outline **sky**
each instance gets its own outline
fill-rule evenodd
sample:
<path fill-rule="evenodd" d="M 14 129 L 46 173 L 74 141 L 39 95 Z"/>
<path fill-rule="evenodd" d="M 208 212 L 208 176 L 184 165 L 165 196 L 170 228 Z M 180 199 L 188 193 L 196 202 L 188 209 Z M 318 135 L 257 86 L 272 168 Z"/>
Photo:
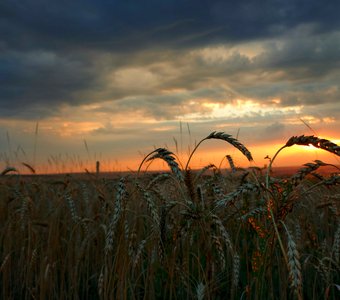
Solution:
<path fill-rule="evenodd" d="M 123 0 L 80 1 L 2 0 L 0 4 L 0 168 L 24 162 L 30 164 L 42 172 L 73 171 L 90 168 L 99 160 L 106 171 L 136 169 L 145 154 L 159 147 L 166 147 L 177 154 L 183 164 L 196 143 L 213 131 L 222 131 L 236 137 L 247 147 L 254 157 L 253 165 L 262 166 L 266 163 L 265 156 L 272 156 L 292 135 L 317 135 L 340 144 L 340 32 L 340 1 L 299 0 L 241 1 L 147 0 L 143 1 Z M 224 155 L 231 154 L 237 167 L 250 165 L 241 153 L 223 141 L 206 141 L 195 154 L 191 167 L 201 167 L 208 163 L 223 164 Z M 339 159 L 322 151 L 292 146 L 279 156 L 276 165 L 301 165 L 315 159 L 323 159 L 331 163 L 339 163 Z"/>

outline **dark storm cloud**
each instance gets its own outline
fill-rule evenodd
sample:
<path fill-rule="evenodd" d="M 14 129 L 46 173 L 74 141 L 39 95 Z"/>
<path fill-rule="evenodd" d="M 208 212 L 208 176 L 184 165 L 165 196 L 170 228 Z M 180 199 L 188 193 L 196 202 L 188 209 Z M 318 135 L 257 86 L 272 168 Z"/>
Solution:
<path fill-rule="evenodd" d="M 304 78 L 319 77 L 338 69 L 340 64 L 340 35 L 339 31 L 326 34 L 313 34 L 312 30 L 312 26 L 302 26 L 294 30 L 281 46 L 279 43 L 269 43 L 263 53 L 254 59 L 254 64 L 266 68 L 275 69 L 285 68 L 286 70 L 295 69 L 295 72 L 291 74 L 291 78 L 299 78 L 297 77 Z"/>
<path fill-rule="evenodd" d="M 90 46 L 124 50 L 138 48 L 153 44 L 160 45 L 189 45 L 217 41 L 241 40 L 261 37 L 276 34 L 302 23 L 316 23 L 319 30 L 328 30 L 338 26 L 339 22 L 338 13 L 340 6 L 339 1 L 329 1 L 325 3 L 317 0 L 278 1 L 213 1 L 209 0 L 197 1 L 192 0 L 186 1 L 175 0 L 163 1 L 154 0 L 142 1 L 91 1 L 87 0 L 61 1 L 4 1 L 0 4 L 1 18 L 1 35 L 5 37 L 5 43 L 10 47 L 55 47 L 77 47 Z"/>
<path fill-rule="evenodd" d="M 151 71 L 160 75 L 162 80 L 154 86 L 144 88 L 142 95 L 153 96 L 152 100 L 136 102 L 137 107 L 146 105 L 145 111 L 155 116 L 176 114 L 177 108 L 190 98 L 181 99 L 181 104 L 176 104 L 176 95 L 168 103 L 161 94 L 157 97 L 157 88 L 190 88 L 192 98 L 202 84 L 209 82 L 213 78 L 231 77 L 258 70 L 273 70 L 281 68 L 294 68 L 295 73 L 301 76 L 326 76 L 338 67 L 339 57 L 339 43 L 332 36 L 325 40 L 313 40 L 314 35 L 322 36 L 322 32 L 332 32 L 339 28 L 340 20 L 338 16 L 340 1 L 313 1 L 309 0 L 291 1 L 192 1 L 161 1 L 157 0 L 139 1 L 99 1 L 79 0 L 69 1 L 17 0 L 19 1 L 0 1 L 0 115 L 7 117 L 35 118 L 57 114 L 62 104 L 75 105 L 110 100 L 117 100 L 139 95 L 142 89 L 131 86 L 122 87 L 118 85 L 107 86 L 103 79 L 107 74 L 121 67 L 147 64 L 156 59 L 172 64 L 184 72 L 171 76 L 162 73 L 161 66 Z M 205 62 L 198 60 L 184 61 L 181 55 L 184 51 L 221 43 L 229 44 L 282 36 L 296 28 L 303 28 L 307 23 L 309 30 L 304 36 L 308 37 L 301 46 L 297 38 L 283 47 L 272 46 L 254 61 L 236 52 L 227 61 L 208 66 Z M 257 92 L 248 85 L 242 92 L 253 97 Z M 291 94 L 284 99 L 286 104 L 297 102 Z M 159 101 L 160 105 L 152 109 L 148 102 Z M 144 54 L 159 51 L 159 57 Z M 270 89 L 266 92 L 268 97 L 276 95 Z"/>
<path fill-rule="evenodd" d="M 64 103 L 74 104 L 74 105 L 88 101 L 82 94 L 87 90 L 93 88 L 97 84 L 94 71 L 90 60 L 81 59 L 77 57 L 59 56 L 58 53 L 39 51 L 29 52 L 3 52 L 0 56 L 0 74 L 1 78 L 0 85 L 0 105 L 1 113 L 10 116 L 36 117 L 53 114 L 58 106 Z"/>

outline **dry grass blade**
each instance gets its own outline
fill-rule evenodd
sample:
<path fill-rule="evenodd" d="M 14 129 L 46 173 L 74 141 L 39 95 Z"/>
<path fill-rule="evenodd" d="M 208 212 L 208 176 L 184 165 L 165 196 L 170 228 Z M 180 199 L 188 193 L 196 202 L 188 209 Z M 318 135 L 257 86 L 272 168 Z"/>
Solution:
<path fill-rule="evenodd" d="M 314 136 L 307 136 L 301 135 L 303 136 L 294 136 L 292 137 L 287 141 L 285 146 L 288 147 L 295 145 L 300 145 L 307 146 L 311 145 L 317 148 L 319 148 L 335 154 L 335 155 L 340 156 L 340 146 L 326 139 L 322 139 Z"/>
<path fill-rule="evenodd" d="M 249 161 L 252 161 L 253 159 L 251 154 L 249 150 L 240 142 L 235 138 L 234 138 L 230 135 L 223 132 L 213 132 L 205 139 L 218 139 L 223 140 L 231 144 L 232 145 L 244 154 Z"/>

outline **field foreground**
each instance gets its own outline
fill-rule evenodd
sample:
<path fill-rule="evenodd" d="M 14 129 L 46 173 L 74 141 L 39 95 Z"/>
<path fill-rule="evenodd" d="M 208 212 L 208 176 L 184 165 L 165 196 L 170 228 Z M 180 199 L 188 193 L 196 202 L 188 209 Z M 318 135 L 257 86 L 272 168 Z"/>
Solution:
<path fill-rule="evenodd" d="M 269 166 L 267 170 L 258 169 L 221 171 L 212 164 L 195 173 L 187 166 L 183 171 L 179 168 L 173 153 L 161 148 L 150 153 L 145 160 L 162 159 L 168 163 L 172 172 L 151 174 L 140 172 L 114 179 L 88 173 L 82 176 L 69 175 L 54 177 L 25 177 L 4 172 L 0 182 L 0 299 L 266 299 L 340 299 L 340 170 L 334 165 L 332 173 L 325 174 L 319 171 L 328 164 L 318 161 L 307 164 L 288 177 L 274 176 Z M 234 139 L 214 133 L 211 138 L 221 138 L 235 146 L 250 160 L 252 155 Z M 333 152 L 339 156 L 339 147 L 335 145 Z M 300 136 L 300 143 L 305 142 Z"/>

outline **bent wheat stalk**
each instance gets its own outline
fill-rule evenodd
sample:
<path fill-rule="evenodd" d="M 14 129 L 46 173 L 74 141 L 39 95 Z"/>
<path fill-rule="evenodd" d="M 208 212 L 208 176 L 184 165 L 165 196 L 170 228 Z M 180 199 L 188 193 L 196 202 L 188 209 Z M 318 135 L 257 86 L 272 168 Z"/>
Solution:
<path fill-rule="evenodd" d="M 164 160 L 168 165 L 171 170 L 180 181 L 183 181 L 183 176 L 179 167 L 178 163 L 177 163 L 175 158 L 175 154 L 168 150 L 164 148 L 157 148 L 157 149 L 149 153 L 142 161 L 138 169 L 137 174 L 139 174 L 142 166 L 144 162 L 150 162 L 157 158 Z"/>
<path fill-rule="evenodd" d="M 276 152 L 274 156 L 271 160 L 267 170 L 266 181 L 266 187 L 269 188 L 269 176 L 272 166 L 273 163 L 275 159 L 282 150 L 288 147 L 295 145 L 309 146 L 311 145 L 317 148 L 325 150 L 338 156 L 340 156 L 340 146 L 326 139 L 319 138 L 312 135 L 313 136 L 307 136 L 301 135 L 303 136 L 294 136 L 289 139 L 284 146 L 283 146 Z"/>
<path fill-rule="evenodd" d="M 253 159 L 251 154 L 249 150 L 241 143 L 235 138 L 234 138 L 230 135 L 223 132 L 219 132 L 213 131 L 215 132 L 210 133 L 207 137 L 201 140 L 196 146 L 191 153 L 188 159 L 185 169 L 185 171 L 187 170 L 192 157 L 195 152 L 202 142 L 209 139 L 216 139 L 223 140 L 227 142 L 232 145 L 245 155 L 248 160 L 248 161 L 252 161 Z"/>
<path fill-rule="evenodd" d="M 10 172 L 15 172 L 19 173 L 19 172 L 16 168 L 12 167 L 6 167 L 0 174 L 0 176 L 3 176 Z"/>

